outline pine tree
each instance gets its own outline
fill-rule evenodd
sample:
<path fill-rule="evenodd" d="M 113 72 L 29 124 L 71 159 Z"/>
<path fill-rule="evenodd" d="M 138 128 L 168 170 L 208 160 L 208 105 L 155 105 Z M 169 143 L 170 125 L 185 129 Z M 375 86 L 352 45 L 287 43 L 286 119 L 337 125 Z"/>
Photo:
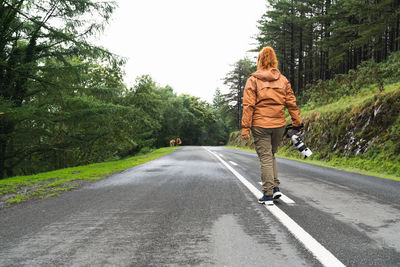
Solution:
<path fill-rule="evenodd" d="M 236 116 L 236 125 L 237 129 L 241 129 L 242 104 L 243 90 L 248 77 L 251 76 L 249 75 L 257 69 L 255 65 L 249 58 L 245 58 L 236 62 L 233 66 L 233 70 L 228 73 L 224 79 L 224 84 L 228 86 L 229 90 L 230 90 L 228 94 L 224 95 L 224 99 L 225 103 L 228 103 L 231 108 Z"/>

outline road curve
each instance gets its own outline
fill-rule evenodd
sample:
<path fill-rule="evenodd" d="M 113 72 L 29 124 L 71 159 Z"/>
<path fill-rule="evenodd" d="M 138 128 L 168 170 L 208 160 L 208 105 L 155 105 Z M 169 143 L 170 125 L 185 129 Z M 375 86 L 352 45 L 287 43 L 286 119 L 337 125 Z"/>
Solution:
<path fill-rule="evenodd" d="M 259 164 L 255 153 L 220 147 L 207 147 L 211 152 L 201 147 L 184 147 L 171 154 L 112 176 L 61 196 L 22 204 L 0 212 L 0 266 L 97 265 L 136 266 L 161 265 L 269 266 L 321 266 L 320 261 L 265 207 L 257 203 L 257 199 L 238 178 L 211 153 L 215 153 L 251 184 L 259 189 Z M 296 203 L 290 204 L 281 201 L 275 205 L 346 266 L 400 266 L 400 182 L 393 181 L 315 166 L 278 158 L 278 164 L 282 192 Z"/>

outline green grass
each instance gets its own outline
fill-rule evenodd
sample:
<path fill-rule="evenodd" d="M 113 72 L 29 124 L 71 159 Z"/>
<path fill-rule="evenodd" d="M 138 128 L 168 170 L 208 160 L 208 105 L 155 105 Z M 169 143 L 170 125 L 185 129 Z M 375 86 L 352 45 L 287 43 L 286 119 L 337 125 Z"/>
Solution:
<path fill-rule="evenodd" d="M 9 204 L 18 203 L 19 203 L 24 200 L 29 196 L 26 195 L 18 195 L 8 201 Z"/>
<path fill-rule="evenodd" d="M 283 153 L 278 151 L 276 155 L 278 157 L 288 159 L 320 166 L 341 170 L 372 176 L 399 181 L 400 181 L 400 177 L 380 172 L 381 171 L 366 170 L 354 167 L 352 167 L 352 159 L 346 158 L 336 158 L 330 161 L 323 161 L 312 159 L 312 157 L 307 159 L 301 159 L 296 151 L 293 151 L 293 156 L 289 156 L 287 152 Z M 234 146 L 227 146 L 225 147 L 236 149 L 254 152 L 256 151 L 253 149 Z M 362 163 L 366 164 L 372 164 L 367 160 L 357 159 L 353 159 L 359 164 L 361 160 L 361 165 Z"/>
<path fill-rule="evenodd" d="M 395 84 L 385 85 L 383 92 L 379 92 L 376 84 L 372 85 L 368 88 L 364 88 L 359 94 L 348 96 L 343 96 L 338 100 L 332 103 L 320 106 L 308 105 L 300 106 L 301 114 L 302 117 L 307 117 L 313 113 L 318 112 L 322 113 L 325 112 L 330 112 L 335 111 L 335 112 L 352 108 L 356 106 L 359 106 L 375 98 L 377 95 L 391 93 L 400 89 L 400 83 L 393 83 Z"/>
<path fill-rule="evenodd" d="M 135 156 L 121 160 L 98 163 L 82 166 L 62 169 L 33 175 L 12 177 L 0 180 L 0 198 L 7 198 L 6 202 L 10 204 L 20 202 L 33 197 L 47 198 L 72 189 L 76 187 L 76 184 L 80 182 L 91 181 L 105 178 L 112 174 L 147 162 L 158 158 L 174 151 L 178 147 L 168 147 L 155 150 L 147 154 Z"/>

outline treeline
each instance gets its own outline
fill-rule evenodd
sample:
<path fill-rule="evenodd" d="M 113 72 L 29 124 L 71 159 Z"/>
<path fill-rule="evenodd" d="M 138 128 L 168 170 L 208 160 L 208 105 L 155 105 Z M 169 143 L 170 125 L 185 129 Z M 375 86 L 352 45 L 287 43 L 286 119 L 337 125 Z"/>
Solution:
<path fill-rule="evenodd" d="M 152 147 L 168 146 L 171 138 L 180 137 L 185 145 L 216 144 L 227 136 L 228 130 L 224 128 L 218 112 L 209 104 L 189 95 L 177 96 L 170 87 L 160 87 L 148 76 L 139 77 L 131 88 L 123 83 L 123 73 L 124 60 L 100 47 L 95 46 L 87 42 L 90 37 L 99 33 L 107 22 L 116 6 L 114 2 L 83 0 L 6 0 L 0 2 L 0 178 L 22 175 L 119 158 L 147 151 Z"/>
<path fill-rule="evenodd" d="M 377 62 L 385 61 L 391 52 L 400 50 L 400 0 L 376 0 L 372 1 L 358 0 L 308 0 L 304 1 L 290 0 L 268 0 L 270 8 L 258 22 L 259 33 L 256 39 L 258 43 L 257 50 L 267 45 L 274 47 L 277 51 L 281 71 L 287 75 L 296 93 L 302 93 L 306 86 L 318 80 L 324 80 L 332 78 L 336 73 L 346 73 L 351 69 L 355 69 L 362 61 L 373 59 Z"/>

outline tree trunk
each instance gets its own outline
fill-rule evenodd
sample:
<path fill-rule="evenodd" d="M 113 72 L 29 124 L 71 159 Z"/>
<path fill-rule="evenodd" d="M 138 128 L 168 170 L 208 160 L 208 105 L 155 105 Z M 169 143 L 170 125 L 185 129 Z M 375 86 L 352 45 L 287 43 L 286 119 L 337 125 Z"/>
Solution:
<path fill-rule="evenodd" d="M 324 53 L 324 64 L 325 74 L 324 72 L 325 79 L 330 79 L 329 59 L 329 49 L 327 49 Z M 330 24 L 329 20 L 325 20 L 327 21 L 325 24 L 325 33 L 324 37 L 325 39 L 330 37 L 330 32 L 329 30 Z M 328 16 L 328 11 L 330 7 L 331 3 L 331 0 L 326 0 L 325 7 L 325 16 Z"/>
<path fill-rule="evenodd" d="M 284 74 L 286 74 L 287 68 L 286 60 L 287 56 L 286 51 L 286 30 L 284 26 L 283 27 L 283 59 L 285 60 L 282 60 L 282 70 Z"/>
<path fill-rule="evenodd" d="M 244 75 L 240 73 L 244 72 L 239 69 L 238 82 L 238 116 L 238 129 L 241 129 L 241 116 L 242 98 L 242 81 L 244 77 L 241 76 Z"/>
<path fill-rule="evenodd" d="M 400 31 L 400 14 L 397 15 L 397 16 L 395 36 L 395 51 L 398 51 L 400 47 L 400 41 L 399 39 L 400 35 L 399 37 Z"/>
<path fill-rule="evenodd" d="M 391 25 L 390 30 L 388 44 L 389 42 L 389 53 L 393 52 L 394 50 L 395 52 L 395 40 L 394 42 L 395 36 L 395 27 L 392 27 L 395 25 Z"/>
<path fill-rule="evenodd" d="M 314 78 L 313 61 L 314 56 L 313 53 L 313 25 L 311 22 L 309 32 L 310 35 L 309 40 L 309 71 L 309 78 L 308 82 L 310 83 L 312 82 Z"/>
<path fill-rule="evenodd" d="M 2 179 L 12 174 L 12 169 L 9 168 L 6 163 L 7 153 L 7 149 L 9 149 L 8 144 L 10 142 L 10 138 L 6 139 L 8 138 L 5 136 L 10 136 L 13 131 L 14 131 L 14 127 L 15 127 L 13 123 L 5 120 L 4 118 L 0 123 L 0 134 L 5 137 L 0 137 L 0 179 Z"/>
<path fill-rule="evenodd" d="M 388 56 L 388 45 L 389 33 L 388 28 L 386 28 L 384 36 L 384 41 L 383 60 L 386 60 Z"/>
<path fill-rule="evenodd" d="M 299 93 L 300 94 L 304 86 L 303 85 L 303 44 L 303 26 L 301 25 L 299 25 L 299 56 L 298 75 L 298 84 L 297 89 Z M 302 12 L 301 16 L 301 20 L 303 20 L 304 16 Z"/>
<path fill-rule="evenodd" d="M 5 177 L 6 173 L 5 172 L 5 159 L 6 145 L 6 141 L 2 140 L 0 140 L 0 179 L 6 178 Z"/>
<path fill-rule="evenodd" d="M 363 45 L 360 49 L 360 55 L 361 61 L 364 61 L 365 55 L 365 45 Z"/>
<path fill-rule="evenodd" d="M 324 60 L 323 55 L 324 57 L 324 51 L 323 53 L 322 47 L 320 47 L 319 56 L 319 77 L 317 78 L 324 80 Z M 322 30 L 321 33 L 321 39 L 323 38 L 322 35 Z"/>
<path fill-rule="evenodd" d="M 291 39 L 290 46 L 290 70 L 289 79 L 292 84 L 294 84 L 294 79 L 295 57 L 294 42 L 295 44 L 294 37 L 294 15 L 294 1 L 292 0 L 291 3 L 291 20 L 290 27 L 291 31 L 290 34 L 290 41 Z"/>

